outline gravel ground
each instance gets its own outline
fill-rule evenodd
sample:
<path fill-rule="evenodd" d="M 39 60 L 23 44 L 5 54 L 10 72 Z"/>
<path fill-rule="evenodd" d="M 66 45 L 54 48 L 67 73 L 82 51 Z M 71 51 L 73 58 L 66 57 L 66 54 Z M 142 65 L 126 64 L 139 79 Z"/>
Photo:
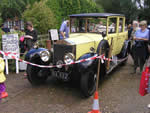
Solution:
<path fill-rule="evenodd" d="M 92 109 L 93 97 L 91 97 L 87 99 L 83 98 L 79 90 L 70 86 L 69 84 L 65 83 L 61 83 L 54 78 L 49 78 L 49 79 L 46 84 L 37 87 L 33 87 L 23 75 L 24 73 L 17 74 L 19 75 L 13 74 L 7 75 L 7 79 L 6 84 L 9 97 L 1 101 L 0 106 L 0 113 L 86 113 Z M 99 89 L 99 93 L 100 111 L 103 113 L 150 113 L 150 108 L 149 110 L 146 105 L 150 103 L 150 95 L 147 95 L 143 97 L 139 95 L 138 91 L 139 89 L 139 85 L 141 76 L 139 73 L 132 75 L 130 73 L 132 70 L 132 62 L 130 57 L 128 61 L 128 62 L 125 66 L 121 66 L 113 71 L 103 82 Z"/>

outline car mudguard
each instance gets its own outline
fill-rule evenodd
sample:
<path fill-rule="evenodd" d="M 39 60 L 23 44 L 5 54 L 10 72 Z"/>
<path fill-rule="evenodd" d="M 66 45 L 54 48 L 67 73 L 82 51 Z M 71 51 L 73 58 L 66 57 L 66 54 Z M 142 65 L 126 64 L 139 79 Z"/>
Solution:
<path fill-rule="evenodd" d="M 40 48 L 36 49 L 30 49 L 26 55 L 25 56 L 25 60 L 27 61 L 31 61 L 29 60 L 36 56 L 40 56 L 40 52 L 42 51 L 46 51 L 48 49 L 43 48 Z"/>
<path fill-rule="evenodd" d="M 78 68 L 80 72 L 87 69 L 91 66 L 93 65 L 94 66 L 93 64 L 97 61 L 95 60 L 90 60 L 88 61 L 82 62 L 78 64 L 77 63 L 77 68 Z M 84 55 L 79 58 L 78 60 L 86 59 L 92 57 L 96 56 L 98 54 L 92 53 L 88 53 Z"/>
<path fill-rule="evenodd" d="M 120 58 L 125 58 L 127 54 L 128 52 L 129 54 L 130 48 L 130 40 L 126 40 L 124 43 L 124 44 L 121 51 L 117 56 Z"/>
<path fill-rule="evenodd" d="M 106 57 L 105 55 L 106 58 L 108 56 L 109 48 L 109 44 L 107 40 L 103 39 L 104 40 L 101 40 L 98 46 L 97 50 L 97 54 L 99 54 L 100 50 L 100 48 L 102 48 L 102 52 L 101 50 L 102 54 L 105 54 L 103 53 L 105 50 L 106 55 L 105 53 Z"/>

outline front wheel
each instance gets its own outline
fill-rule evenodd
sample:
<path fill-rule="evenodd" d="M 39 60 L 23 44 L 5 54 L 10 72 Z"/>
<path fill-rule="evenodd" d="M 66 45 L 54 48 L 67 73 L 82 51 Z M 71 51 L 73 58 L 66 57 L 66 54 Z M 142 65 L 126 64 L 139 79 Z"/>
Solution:
<path fill-rule="evenodd" d="M 95 72 L 93 70 L 89 70 L 89 71 L 84 73 L 84 74 L 81 75 L 80 85 L 81 89 L 82 92 L 85 97 L 89 97 L 93 95 L 96 89 L 96 77 L 97 77 Z"/>
<path fill-rule="evenodd" d="M 29 81 L 32 85 L 39 85 L 45 83 L 46 79 L 47 81 L 48 76 L 48 72 L 42 70 L 44 69 L 37 67 L 36 67 L 28 64 L 27 67 L 27 77 Z"/>

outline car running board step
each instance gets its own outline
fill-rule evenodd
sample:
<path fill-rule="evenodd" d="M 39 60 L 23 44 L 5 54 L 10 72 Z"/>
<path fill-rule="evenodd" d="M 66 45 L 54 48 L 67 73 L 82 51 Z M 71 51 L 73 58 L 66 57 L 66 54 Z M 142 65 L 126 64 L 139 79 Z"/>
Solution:
<path fill-rule="evenodd" d="M 106 73 L 107 75 L 111 73 L 116 67 L 122 63 L 123 62 L 117 62 L 117 64 L 116 64 L 112 62 L 111 64 L 113 65 L 109 66 L 111 67 Z M 114 64 L 112 64 L 112 63 L 113 63 Z"/>

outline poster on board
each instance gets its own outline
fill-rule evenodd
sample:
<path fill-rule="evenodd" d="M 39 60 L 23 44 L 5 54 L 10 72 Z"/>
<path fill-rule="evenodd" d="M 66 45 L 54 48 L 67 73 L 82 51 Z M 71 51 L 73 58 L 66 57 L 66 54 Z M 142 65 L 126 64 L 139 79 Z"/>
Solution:
<path fill-rule="evenodd" d="M 18 59 L 20 55 L 19 54 L 19 45 L 18 34 L 5 34 L 7 35 L 2 35 L 2 50 L 7 53 L 9 53 L 7 52 L 14 53 L 16 54 L 11 54 L 6 58 L 8 59 L 12 59 L 11 56 L 14 55 L 15 55 Z"/>
<path fill-rule="evenodd" d="M 58 34 L 58 30 L 56 29 L 53 29 L 49 30 L 49 31 L 51 38 L 51 40 L 59 40 Z"/>

